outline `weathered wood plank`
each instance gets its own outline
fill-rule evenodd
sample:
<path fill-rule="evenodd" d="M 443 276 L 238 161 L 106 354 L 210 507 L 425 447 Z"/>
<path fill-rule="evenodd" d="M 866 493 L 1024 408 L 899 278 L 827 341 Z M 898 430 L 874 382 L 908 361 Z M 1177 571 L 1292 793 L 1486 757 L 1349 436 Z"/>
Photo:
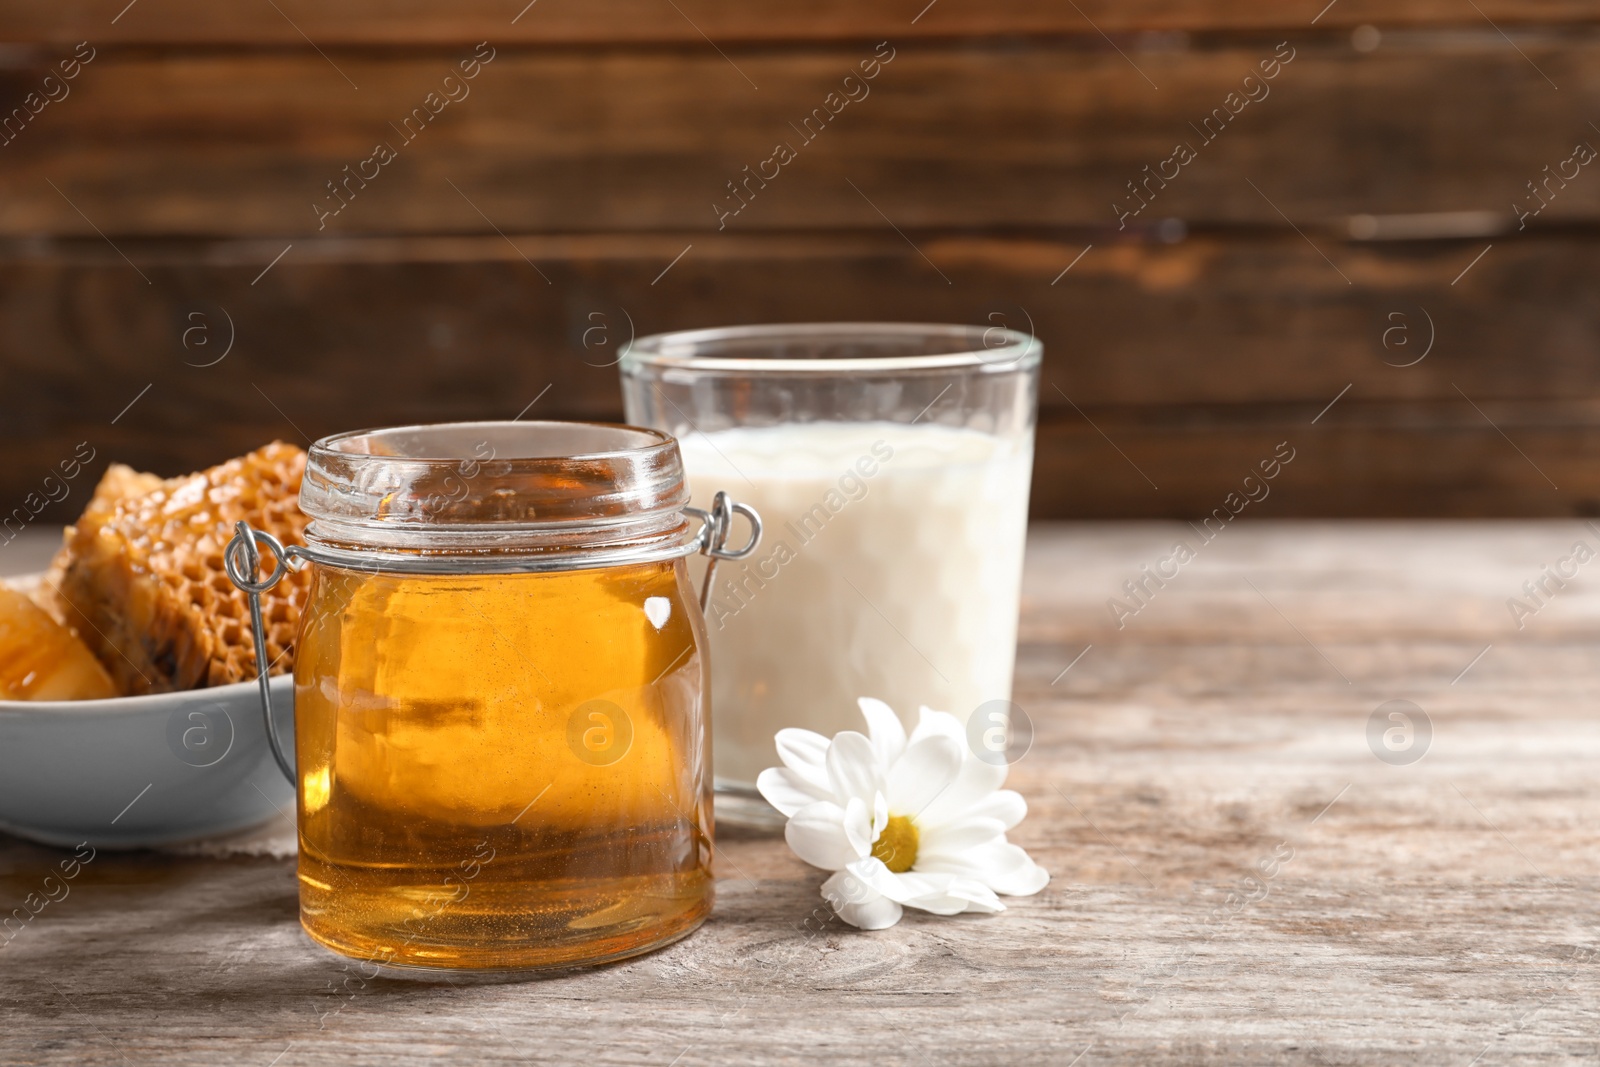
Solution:
<path fill-rule="evenodd" d="M 104 244 L 70 244 L 39 260 L 14 252 L 0 267 L 0 438 L 11 461 L 0 474 L 0 500 L 14 507 L 81 440 L 99 454 L 172 474 L 199 468 L 278 437 L 299 442 L 355 426 L 518 415 L 592 419 L 621 417 L 614 358 L 631 334 L 740 321 L 915 319 L 1031 324 L 1046 346 L 1034 514 L 1052 517 L 1198 517 L 1210 513 L 1281 440 L 1302 451 L 1263 507 L 1273 515 L 1555 515 L 1600 513 L 1600 482 L 1591 459 L 1600 422 L 1600 311 L 1592 287 L 1600 244 L 1578 237 L 1500 242 L 1455 285 L 1451 283 L 1483 247 L 1472 243 L 1324 245 L 1353 286 L 1296 237 L 1096 246 L 1053 286 L 1082 243 L 915 236 L 951 286 L 896 235 L 701 241 L 654 285 L 688 237 L 610 237 L 375 241 L 295 247 L 263 276 L 282 244 L 122 245 L 152 285 Z M 70 522 L 82 502 L 72 497 L 43 518 Z M 1396 366 L 1424 353 L 1432 318 L 1436 347 L 1415 366 Z"/>
<path fill-rule="evenodd" d="M 1068 524 L 1030 543 L 1030 583 L 1025 590 L 1023 641 L 1076 653 L 1087 641 L 1134 640 L 1132 647 L 1103 646 L 1121 661 L 1092 678 L 1095 692 L 1117 682 L 1121 698 L 1153 693 L 1174 673 L 1200 684 L 1226 686 L 1238 664 L 1208 659 L 1216 644 L 1253 648 L 1256 660 L 1272 658 L 1279 683 L 1319 685 L 1334 677 L 1328 664 L 1261 599 L 1264 593 L 1320 648 L 1350 648 L 1361 664 L 1330 655 L 1350 677 L 1411 674 L 1417 683 L 1451 682 L 1487 643 L 1496 648 L 1469 672 L 1472 680 L 1519 686 L 1530 707 L 1587 669 L 1576 662 L 1600 634 L 1600 589 L 1586 581 L 1567 582 L 1532 616 L 1513 617 L 1505 601 L 1528 597 L 1522 583 L 1539 577 L 1581 540 L 1600 549 L 1600 531 L 1588 520 L 1476 523 L 1437 520 L 1372 523 L 1276 520 L 1269 509 L 1250 508 L 1208 543 L 1183 521 Z M 1208 565 L 1186 566 L 1120 629 L 1105 603 L 1109 598 L 1129 599 L 1122 583 L 1170 553 L 1179 540 L 1189 544 Z M 1056 688 L 1073 691 L 1075 669 Z M 1457 659 L 1457 643 L 1473 646 L 1466 659 Z M 1146 645 L 1161 647 L 1160 655 L 1150 659 Z"/>
<path fill-rule="evenodd" d="M 1600 813 L 1591 772 L 1600 744 L 1591 709 L 1598 679 L 1585 648 L 1600 625 L 1600 592 L 1575 586 L 1561 601 L 1568 621 L 1503 644 L 1488 617 L 1513 584 L 1581 532 L 1574 524 L 1281 524 L 1248 520 L 1208 548 L 1124 631 L 1105 623 L 1102 600 L 1174 532 L 1156 525 L 1041 527 L 1030 547 L 1017 698 L 1035 721 L 1036 743 L 1011 776 L 1032 807 L 1018 837 L 1056 876 L 1047 891 L 987 920 L 911 918 L 886 933 L 808 926 L 819 878 L 771 839 L 722 836 L 717 914 L 696 936 L 642 961 L 525 984 L 436 985 L 361 978 L 299 934 L 287 863 L 100 856 L 71 890 L 1 951 L 7 995 L 0 999 L 0 1059 L 29 1064 L 355 1064 L 452 1062 L 723 1063 L 1204 1063 L 1567 1063 L 1595 1055 L 1596 975 L 1591 913 L 1600 870 L 1590 830 Z M 1368 714 L 1397 695 L 1422 705 L 1436 731 L 1425 758 L 1406 767 L 1378 763 L 1364 739 Z M 58 854 L 9 840 L 0 846 L 0 894 L 21 899 Z M 1288 855 L 1260 888 L 1247 879 L 1265 857 Z M 1496 646 L 1453 686 L 1451 681 L 1491 638 Z M 1352 680 L 1347 684 L 1286 618 Z"/>
<path fill-rule="evenodd" d="M 1257 510 L 1277 518 L 1600 516 L 1600 481 L 1592 461 L 1600 442 L 1600 407 L 1585 405 L 1479 403 L 1369 404 L 1347 398 L 1313 426 L 1320 405 L 1205 411 L 1166 409 L 1050 413 L 1041 425 L 1033 484 L 1036 516 L 1078 518 L 1166 518 L 1198 520 L 1223 508 L 1236 511 L 1246 490 L 1262 497 Z M 1296 457 L 1269 486 L 1243 482 L 1286 443 Z"/>
<path fill-rule="evenodd" d="M 1239 420 L 1198 423 L 1183 409 L 1151 409 L 1127 420 L 1108 410 L 1047 413 L 1040 427 L 1030 508 L 1036 518 L 1202 518 L 1223 507 L 1236 507 L 1243 479 L 1287 440 L 1297 457 L 1268 488 L 1269 495 L 1251 510 L 1273 517 L 1526 517 L 1600 515 L 1600 479 L 1592 459 L 1600 445 L 1600 415 L 1583 425 L 1536 425 L 1546 406 L 1488 408 L 1515 446 L 1464 404 L 1403 409 L 1353 405 L 1339 423 L 1329 417 L 1311 428 L 1312 407 L 1259 411 Z M 438 420 L 513 416 L 539 393 L 540 386 L 497 404 L 399 403 L 310 408 L 317 421 L 291 406 L 302 397 L 282 386 L 240 396 L 239 413 L 193 411 L 172 396 L 143 408 L 143 427 L 81 423 L 6 445 L 6 454 L 19 473 L 8 479 L 14 508 L 78 441 L 88 440 L 98 453 L 71 496 L 41 514 L 38 521 L 72 521 L 104 463 L 114 459 L 164 473 L 177 473 L 241 453 L 274 437 L 308 444 L 312 434 L 423 417 Z M 530 413 L 566 417 L 575 413 L 542 409 L 542 402 Z M 621 410 L 579 414 L 616 419 Z M 157 396 L 154 388 L 134 411 Z"/>
<path fill-rule="evenodd" d="M 1210 0 L 1087 0 L 1077 8 L 1039 0 L 1004 0 L 982 5 L 941 5 L 925 10 L 926 2 L 860 3 L 824 0 L 801 9 L 771 0 L 729 6 L 704 0 L 680 0 L 677 10 L 645 0 L 542 0 L 528 11 L 517 0 L 470 0 L 443 8 L 416 0 L 380 4 L 365 0 L 324 6 L 304 0 L 280 0 L 277 8 L 224 10 L 196 0 L 150 5 L 117 18 L 122 5 L 111 0 L 65 0 L 45 6 L 10 0 L 0 6 L 0 41 L 95 41 L 138 44 L 267 44 L 303 47 L 307 37 L 322 46 L 470 44 L 486 38 L 497 42 L 556 43 L 676 42 L 703 45 L 705 37 L 721 42 L 1039 34 L 1094 34 L 1091 24 L 1112 34 L 1145 31 L 1253 31 L 1318 26 L 1330 30 L 1374 23 L 1386 26 L 1483 26 L 1486 17 L 1505 25 L 1588 23 L 1596 20 L 1594 5 L 1577 0 L 1484 0 L 1478 13 L 1444 0 L 1408 0 L 1399 4 L 1368 0 L 1344 0 L 1325 12 L 1319 3 L 1278 4 L 1255 0 L 1223 4 Z"/>
<path fill-rule="evenodd" d="M 1086 248 L 1083 240 L 998 239 L 915 233 L 926 260 L 893 233 L 804 237 L 661 235 L 301 242 L 289 242 L 120 243 L 135 267 L 102 241 L 0 248 L 0 314 L 13 326 L 0 341 L 3 424 L 32 430 L 77 414 L 92 422 L 83 389 L 173 372 L 182 402 L 214 409 L 253 381 L 230 374 L 280 374 L 313 403 L 357 404 L 394 395 L 471 403 L 496 394 L 489 376 L 516 395 L 558 380 L 550 405 L 576 414 L 616 411 L 614 360 L 629 338 L 651 332 L 749 322 L 914 320 L 1004 324 L 1035 333 L 1046 344 L 1043 408 L 1325 403 L 1352 382 L 1351 400 L 1458 403 L 1463 399 L 1580 401 L 1600 394 L 1600 303 L 1590 282 L 1600 267 L 1600 242 L 1589 236 L 1532 237 L 1485 246 L 1474 241 L 1325 243 L 1336 270 L 1297 237 L 1199 235 L 1175 244 L 1123 242 Z M 424 378 L 399 384 L 370 374 L 377 359 Z M 221 355 L 230 336 L 237 345 L 212 374 L 192 373 Z"/>
<path fill-rule="evenodd" d="M 894 61 L 854 88 L 858 103 L 830 94 L 875 51 L 872 45 L 811 50 L 735 49 L 726 61 L 710 49 L 642 53 L 503 50 L 449 103 L 408 142 L 401 125 L 471 50 L 420 57 L 353 51 L 331 65 L 315 54 L 102 54 L 82 70 L 64 100 L 43 106 L 0 151 L 0 235 L 215 235 L 547 232 L 880 229 L 886 216 L 902 229 L 1150 226 L 1171 215 L 1195 224 L 1261 225 L 1288 232 L 1280 210 L 1304 229 L 1356 216 L 1423 212 L 1478 233 L 1514 228 L 1513 204 L 1539 205 L 1526 185 L 1572 158 L 1575 142 L 1600 138 L 1587 124 L 1600 107 L 1600 44 L 1585 38 L 1510 43 L 1487 30 L 1446 46 L 1411 38 L 1364 56 L 1345 44 L 1296 39 L 1257 104 L 1229 94 L 1277 50 L 1269 37 L 1253 47 L 1141 52 L 1137 71 L 1122 55 L 1046 42 L 985 46 L 933 43 L 882 46 Z M 1600 181 L 1572 162 L 1573 180 L 1557 187 L 1533 226 L 1600 216 Z M 0 95 L 8 107 L 43 84 L 41 69 L 9 72 Z M 808 134 L 801 121 L 832 106 L 840 113 Z M 1180 141 L 1197 154 L 1186 166 L 1168 162 Z M 397 155 L 380 166 L 380 143 Z M 780 143 L 796 156 L 779 166 Z"/>

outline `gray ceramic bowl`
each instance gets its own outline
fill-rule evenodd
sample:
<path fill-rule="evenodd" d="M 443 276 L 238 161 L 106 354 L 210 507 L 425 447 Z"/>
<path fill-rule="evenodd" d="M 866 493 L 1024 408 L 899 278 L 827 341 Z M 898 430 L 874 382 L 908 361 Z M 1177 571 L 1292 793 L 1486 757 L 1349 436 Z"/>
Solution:
<path fill-rule="evenodd" d="M 245 829 L 294 812 L 294 792 L 274 761 L 264 730 L 257 682 L 175 693 L 72 702 L 0 702 L 0 829 L 47 844 L 70 846 L 86 841 L 97 848 L 132 848 L 171 844 Z M 293 683 L 284 675 L 272 681 L 274 714 L 286 750 L 293 752 Z"/>

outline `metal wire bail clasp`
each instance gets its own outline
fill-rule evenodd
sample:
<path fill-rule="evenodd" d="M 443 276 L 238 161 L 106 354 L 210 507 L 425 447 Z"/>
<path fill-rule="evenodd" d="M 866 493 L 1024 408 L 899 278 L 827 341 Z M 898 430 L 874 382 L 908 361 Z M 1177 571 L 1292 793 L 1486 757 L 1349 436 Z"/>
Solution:
<path fill-rule="evenodd" d="M 711 512 L 687 506 L 683 510 L 700 518 L 702 522 L 698 550 L 710 559 L 703 583 L 700 600 L 702 611 L 708 611 L 715 573 L 720 561 L 745 559 L 758 548 L 762 534 L 762 522 L 756 510 L 749 506 L 735 501 L 724 491 L 718 491 L 714 497 Z M 750 524 L 751 530 L 748 542 L 738 550 L 726 548 L 734 513 L 742 514 Z"/>
<path fill-rule="evenodd" d="M 249 604 L 265 732 L 275 760 L 290 784 L 298 784 L 295 769 L 288 759 L 277 733 L 272 710 L 269 681 L 269 668 L 260 595 L 274 587 L 284 576 L 290 567 L 291 553 L 276 537 L 264 531 L 255 530 L 242 520 L 236 523 L 236 533 L 224 550 L 224 565 L 227 575 L 236 587 L 246 593 Z M 264 544 L 275 557 L 275 567 L 265 579 L 257 581 L 260 563 L 257 544 Z"/>

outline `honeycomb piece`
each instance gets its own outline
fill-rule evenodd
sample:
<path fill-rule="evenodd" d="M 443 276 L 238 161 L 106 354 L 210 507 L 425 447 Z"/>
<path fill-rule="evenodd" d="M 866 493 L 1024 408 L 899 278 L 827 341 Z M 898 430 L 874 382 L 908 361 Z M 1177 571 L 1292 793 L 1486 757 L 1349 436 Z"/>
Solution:
<path fill-rule="evenodd" d="M 119 695 L 112 679 L 87 646 L 73 633 L 50 616 L 24 593 L 0 584 L 0 699 L 41 701 L 99 699 Z"/>
<path fill-rule="evenodd" d="M 68 527 L 65 532 L 63 548 L 58 551 L 49 569 L 30 594 L 36 603 L 50 613 L 55 620 L 76 633 L 83 622 L 81 617 L 75 620 L 72 612 L 57 593 L 64 579 L 66 567 L 73 555 L 71 548 L 75 530 L 98 529 L 112 513 L 118 501 L 152 492 L 166 483 L 157 475 L 137 471 L 125 464 L 113 463 L 106 470 L 75 527 Z"/>
<path fill-rule="evenodd" d="M 176 691 L 250 680 L 256 673 L 248 600 L 227 578 L 222 555 L 239 519 L 290 544 L 303 544 L 306 519 L 296 503 L 306 455 L 296 447 L 278 442 L 199 473 L 150 485 L 132 471 L 109 472 L 77 525 L 72 528 L 46 582 L 57 611 L 78 631 L 125 693 L 135 694 Z M 292 670 L 292 646 L 309 582 L 309 571 L 291 572 L 261 598 L 271 674 Z M 273 562 L 267 552 L 262 573 Z"/>

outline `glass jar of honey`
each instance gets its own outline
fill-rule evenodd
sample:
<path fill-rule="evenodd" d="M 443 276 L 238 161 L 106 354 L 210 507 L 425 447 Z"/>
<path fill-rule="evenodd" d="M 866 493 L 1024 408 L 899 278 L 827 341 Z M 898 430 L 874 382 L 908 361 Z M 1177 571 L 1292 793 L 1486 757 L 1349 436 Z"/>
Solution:
<path fill-rule="evenodd" d="M 760 519 L 721 497 L 713 514 L 686 508 L 689 499 L 677 443 L 658 431 L 606 424 L 515 422 L 403 427 L 328 437 L 311 447 L 301 492 L 307 545 L 283 547 L 261 532 L 242 528 L 226 554 L 231 577 L 256 594 L 292 566 L 314 567 L 296 648 L 294 771 L 298 789 L 300 916 L 309 936 L 337 952 L 386 966 L 500 971 L 584 966 L 646 952 L 685 936 L 707 918 L 712 901 L 708 670 L 701 602 L 691 587 L 684 559 L 697 551 L 733 559 L 755 547 Z M 731 552 L 725 544 L 735 509 L 753 526 L 748 548 Z M 257 582 L 258 544 L 277 555 L 272 575 Z"/>

